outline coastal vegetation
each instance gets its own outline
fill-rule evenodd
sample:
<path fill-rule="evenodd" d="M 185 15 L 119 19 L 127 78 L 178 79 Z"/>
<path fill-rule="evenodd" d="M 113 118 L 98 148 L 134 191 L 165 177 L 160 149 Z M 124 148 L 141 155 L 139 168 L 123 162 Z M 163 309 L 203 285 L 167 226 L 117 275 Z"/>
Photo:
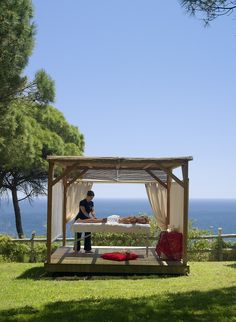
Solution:
<path fill-rule="evenodd" d="M 0 235 L 0 255 L 2 260 L 10 262 L 10 261 L 21 262 L 44 262 L 46 257 L 47 252 L 46 243 L 44 242 L 39 242 L 35 241 L 33 248 L 29 242 L 19 242 L 12 241 L 11 237 L 6 235 Z M 197 237 L 204 235 L 210 235 L 210 231 L 194 228 L 190 222 L 188 245 L 188 256 L 189 260 L 200 261 L 211 261 L 218 260 L 219 243 L 218 239 L 194 239 Z M 93 233 L 93 244 L 97 246 L 146 246 L 146 236 L 141 234 L 137 235 L 135 234 L 97 233 Z M 221 247 L 224 249 L 230 248 L 231 252 L 223 252 L 222 260 L 236 260 L 236 242 L 224 241 L 223 239 Z M 150 243 L 154 248 L 158 239 L 159 230 L 154 219 L 151 222 L 151 238 Z M 52 252 L 62 245 L 59 241 L 53 243 Z M 72 242 L 69 243 L 72 247 Z"/>
<path fill-rule="evenodd" d="M 2 196 L 10 192 L 13 203 L 16 222 L 16 228 L 19 239 L 24 236 L 19 202 L 27 198 L 28 199 L 41 194 L 46 194 L 48 165 L 46 159 L 47 155 L 53 154 L 64 155 L 81 155 L 84 148 L 84 141 L 83 136 L 76 127 L 68 124 L 62 113 L 55 108 L 48 105 L 43 107 L 38 104 L 19 101 L 15 101 L 9 106 L 7 114 L 3 122 L 4 123 L 1 134 L 3 143 L 1 146 L 0 167 L 0 191 Z"/>
<path fill-rule="evenodd" d="M 69 124 L 61 112 L 48 104 L 53 102 L 55 97 L 55 83 L 43 69 L 36 72 L 33 80 L 29 80 L 27 76 L 22 75 L 34 48 L 36 29 L 33 20 L 33 9 L 31 0 L 15 0 L 11 1 L 3 0 L 0 4 L 0 107 L 0 198 L 10 194 L 14 209 L 17 234 L 19 238 L 23 238 L 24 232 L 21 217 L 20 201 L 31 198 L 46 193 L 46 185 L 48 168 L 46 157 L 51 154 L 66 155 L 82 155 L 84 148 L 84 138 L 77 127 Z"/>
<path fill-rule="evenodd" d="M 11 0 L 13 1 L 2 0 L 0 3 L 0 72 L 0 113 L 1 121 L 5 117 L 11 104 L 13 101 L 26 100 L 30 102 L 37 102 L 42 105 L 49 103 L 54 101 L 55 93 L 55 86 L 54 82 L 48 74 L 42 69 L 36 72 L 33 80 L 31 80 L 23 73 L 26 67 L 34 47 L 36 30 L 33 20 L 33 9 L 31 0 Z"/>

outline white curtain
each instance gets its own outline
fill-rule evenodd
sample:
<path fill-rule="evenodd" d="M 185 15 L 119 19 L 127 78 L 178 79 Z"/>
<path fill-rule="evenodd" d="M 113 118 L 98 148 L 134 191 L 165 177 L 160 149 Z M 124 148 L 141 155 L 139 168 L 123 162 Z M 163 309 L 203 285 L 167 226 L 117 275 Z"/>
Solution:
<path fill-rule="evenodd" d="M 147 183 L 145 185 L 149 201 L 151 206 L 158 225 L 161 229 L 162 230 L 166 230 L 167 226 L 167 189 L 160 185 L 156 183 Z"/>
<path fill-rule="evenodd" d="M 172 182 L 171 184 L 170 195 L 170 227 L 172 228 L 176 228 L 179 232 L 183 232 L 183 225 L 184 205 L 184 188 L 181 186 L 176 182 Z"/>
<path fill-rule="evenodd" d="M 145 185 L 150 204 L 152 208 L 154 215 L 161 230 L 166 230 L 167 226 L 167 189 L 157 183 L 147 183 Z M 184 201 L 184 190 L 182 186 L 175 182 L 171 182 L 170 195 L 170 228 L 176 229 L 180 232 L 183 232 L 183 223 Z"/>
<path fill-rule="evenodd" d="M 62 235 L 63 211 L 63 195 L 64 189 L 62 180 L 61 180 L 55 184 L 52 188 L 52 219 L 51 238 L 53 242 L 54 240 Z"/>
<path fill-rule="evenodd" d="M 75 217 L 79 210 L 79 205 L 80 201 L 86 197 L 88 191 L 91 190 L 93 183 L 91 182 L 83 182 L 79 181 L 81 182 L 76 182 L 70 185 L 67 190 L 67 200 L 66 215 L 66 219 L 67 223 L 69 221 Z"/>

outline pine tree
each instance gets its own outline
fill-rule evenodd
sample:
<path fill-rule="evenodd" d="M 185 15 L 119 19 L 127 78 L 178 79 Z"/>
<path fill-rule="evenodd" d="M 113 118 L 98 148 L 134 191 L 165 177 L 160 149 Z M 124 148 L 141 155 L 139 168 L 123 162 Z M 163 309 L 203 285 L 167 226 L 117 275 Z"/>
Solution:
<path fill-rule="evenodd" d="M 236 7 L 236 0 L 181 0 L 182 5 L 187 11 L 188 12 L 193 15 L 197 15 L 199 12 L 202 16 L 203 14 L 203 19 L 206 25 L 208 24 L 216 18 L 223 15 L 228 15 L 232 13 Z"/>

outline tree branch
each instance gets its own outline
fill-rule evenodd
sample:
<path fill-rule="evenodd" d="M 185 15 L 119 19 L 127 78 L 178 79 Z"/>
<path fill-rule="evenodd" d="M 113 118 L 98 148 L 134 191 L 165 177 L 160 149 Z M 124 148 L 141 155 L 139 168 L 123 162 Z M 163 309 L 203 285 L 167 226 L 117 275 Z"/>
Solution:
<path fill-rule="evenodd" d="M 206 18 L 202 20 L 204 20 L 206 24 L 218 17 L 226 15 L 230 15 L 236 8 L 236 1 L 226 1 L 217 0 L 213 1 L 205 0 L 182 0 L 182 6 L 186 8 L 187 11 L 191 14 L 196 15 L 196 12 L 200 12 L 204 14 L 205 12 Z"/>
<path fill-rule="evenodd" d="M 20 202 L 32 196 L 32 191 L 24 197 L 20 199 L 18 199 L 18 202 Z"/>

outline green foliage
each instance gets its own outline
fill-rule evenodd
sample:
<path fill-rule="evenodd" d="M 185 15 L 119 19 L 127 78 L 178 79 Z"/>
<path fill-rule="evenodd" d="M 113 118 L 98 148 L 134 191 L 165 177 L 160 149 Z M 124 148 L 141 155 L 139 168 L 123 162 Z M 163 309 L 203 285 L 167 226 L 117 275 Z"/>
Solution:
<path fill-rule="evenodd" d="M 46 258 L 47 254 L 47 250 L 46 243 L 40 242 L 34 242 L 34 247 L 31 251 L 31 247 L 29 242 L 16 242 L 12 241 L 11 237 L 6 235 L 0 235 L 0 256 L 1 254 L 3 260 L 5 261 L 24 262 L 44 262 Z M 54 243 L 52 246 L 52 253 L 59 247 L 59 243 Z"/>
<path fill-rule="evenodd" d="M 74 125 L 69 125 L 64 116 L 60 111 L 55 108 L 51 106 L 47 106 L 46 108 L 39 108 L 35 113 L 35 120 L 40 124 L 43 129 L 47 129 L 47 132 L 45 132 L 45 137 L 44 142 L 45 144 L 43 150 L 45 155 L 51 154 L 66 155 L 82 155 L 84 148 L 84 137 L 79 131 L 78 127 L 72 126 Z M 53 141 L 59 138 L 63 139 L 64 144 L 63 148 L 59 151 L 53 151 L 59 142 L 54 144 Z M 63 144 L 59 144 L 60 147 Z M 54 136 L 51 135 L 54 134 Z"/>
<path fill-rule="evenodd" d="M 93 243 L 94 245 L 101 246 L 146 246 L 146 235 L 144 234 L 138 234 L 116 233 L 93 233 L 92 237 Z M 159 233 L 160 233 L 160 230 L 157 225 L 156 220 L 152 218 L 150 222 L 151 228 L 151 232 L 150 236 L 151 238 L 150 245 L 155 246 L 157 242 Z"/>
<path fill-rule="evenodd" d="M 213 261 L 218 260 L 219 256 L 219 246 L 223 248 L 223 250 L 227 248 L 233 248 L 232 251 L 223 252 L 223 260 L 236 260 L 236 242 L 228 242 L 223 239 L 220 245 L 218 238 L 212 239 L 194 239 L 194 238 L 205 235 L 206 236 L 211 235 L 211 231 L 200 229 L 193 227 L 193 222 L 189 222 L 189 228 L 188 251 L 188 259 L 195 261 Z"/>
<path fill-rule="evenodd" d="M 35 243 L 33 251 L 30 251 L 29 254 L 30 261 L 35 262 L 44 262 L 46 258 L 47 253 L 47 249 L 46 244 L 42 243 Z M 31 258 L 30 256 L 31 254 Z"/>
<path fill-rule="evenodd" d="M 34 249 L 32 253 L 28 243 L 22 243 L 18 244 L 12 241 L 10 237 L 2 235 L 0 238 L 0 255 L 2 255 L 4 260 L 13 261 L 22 261 L 27 262 L 32 260 L 36 262 L 44 262 L 46 257 L 47 252 L 46 243 L 38 242 L 34 242 Z M 209 231 L 205 230 L 201 230 L 192 226 L 190 222 L 189 236 L 188 245 L 188 259 L 191 261 L 207 261 L 218 260 L 219 239 L 210 240 L 202 239 L 191 240 L 192 238 L 204 235 L 209 235 Z M 136 235 L 136 234 L 92 233 L 92 239 L 93 245 L 100 246 L 146 246 L 146 235 L 142 234 Z M 229 242 L 223 241 L 223 250 L 227 248 L 232 248 L 231 252 L 223 252 L 223 260 L 236 260 L 236 242 Z M 160 232 L 154 219 L 151 220 L 151 236 L 150 246 L 155 247 L 157 243 L 159 234 Z M 56 242 L 52 244 L 52 253 L 59 247 L 60 247 L 62 243 Z M 205 250 L 211 250 L 208 252 Z"/>
<path fill-rule="evenodd" d="M 30 82 L 26 77 L 22 75 L 24 68 L 26 67 L 34 46 L 35 25 L 32 21 L 33 15 L 32 0 L 1 0 L 0 3 L 0 85 L 0 110 L 1 114 L 0 117 L 2 118 L 7 110 L 8 105 L 14 100 L 18 98 L 26 99 L 32 102 L 37 102 L 41 104 L 47 104 L 54 101 L 55 93 L 55 87 L 54 82 L 48 74 L 43 70 L 38 71 L 35 75 L 34 80 Z"/>
<path fill-rule="evenodd" d="M 219 240 L 217 237 L 212 243 L 212 248 L 214 252 L 215 256 L 216 257 L 212 259 L 214 259 L 219 257 L 219 250 L 221 253 L 222 260 L 235 260 L 236 258 L 236 242 L 231 242 L 224 240 L 225 239 Z M 225 249 L 230 249 L 228 248 L 232 249 L 226 252 Z"/>
<path fill-rule="evenodd" d="M 7 112 L 0 125 L 1 140 L 0 141 L 0 194 L 7 193 L 10 191 L 16 195 L 20 190 L 26 198 L 31 198 L 46 193 L 46 184 L 48 167 L 48 163 L 46 159 L 47 155 L 82 155 L 84 147 L 84 140 L 83 136 L 76 127 L 70 125 L 65 119 L 62 113 L 52 106 L 44 106 L 25 100 L 18 99 L 13 101 L 9 106 Z M 15 213 L 17 217 L 17 233 L 20 238 L 24 235 L 22 226 L 20 222 L 20 211 L 17 202 L 17 196 L 13 199 Z"/>
<path fill-rule="evenodd" d="M 26 100 L 30 102 L 35 102 L 39 104 L 44 105 L 48 104 L 49 102 L 53 102 L 55 98 L 55 83 L 49 75 L 43 70 L 39 70 L 35 75 L 35 77 L 33 81 L 32 82 L 28 82 L 21 92 L 19 92 L 16 98 L 20 98 L 24 100 Z"/>
<path fill-rule="evenodd" d="M 24 262 L 26 256 L 29 254 L 30 250 L 29 246 L 25 244 L 16 243 L 12 241 L 11 242 L 11 238 L 7 236 L 0 236 L 0 252 L 4 260 L 11 261 L 20 262 Z"/>
<path fill-rule="evenodd" d="M 189 260 L 202 261 L 210 260 L 209 253 L 207 253 L 201 252 L 205 249 L 211 249 L 212 245 L 212 241 L 211 240 L 203 239 L 193 239 L 204 235 L 210 235 L 210 231 L 196 228 L 197 227 L 193 227 L 193 222 L 189 221 L 189 229 L 188 238 L 189 236 L 188 243 L 188 252 L 189 250 L 188 256 Z"/>
<path fill-rule="evenodd" d="M 31 118 L 27 109 L 28 105 L 23 105 L 21 101 L 15 101 L 10 107 L 6 116 L 1 126 L 2 132 L 2 138 L 3 140 L 0 149 L 1 153 L 0 160 L 1 167 L 5 170 L 16 169 L 20 169 L 24 170 L 28 169 L 32 166 L 37 155 L 37 150 L 39 147 L 39 139 L 33 135 L 37 131 L 38 127 L 37 123 Z"/>
<path fill-rule="evenodd" d="M 35 27 L 32 21 L 33 12 L 31 0 L 1 0 L 0 3 L 0 74 L 0 102 L 6 102 L 24 88 L 26 81 L 26 77 L 22 77 L 22 71 L 27 65 L 29 56 L 31 55 L 34 44 L 34 37 Z"/>
<path fill-rule="evenodd" d="M 55 93 L 55 83 L 43 69 L 37 72 L 32 82 L 22 75 L 33 49 L 34 43 L 35 26 L 32 21 L 33 15 L 32 0 L 0 0 L 0 7 L 0 194 L 11 192 L 15 212 L 17 233 L 20 238 L 24 235 L 22 225 L 17 193 L 21 190 L 27 199 L 45 193 L 47 173 L 47 165 L 46 158 L 48 154 L 71 155 L 82 155 L 84 148 L 84 138 L 77 128 L 68 124 L 62 113 L 46 104 L 54 101 Z"/>
<path fill-rule="evenodd" d="M 62 113 L 52 106 L 44 106 L 19 99 L 11 103 L 5 116 L 0 125 L 1 134 L 0 147 L 0 192 L 5 192 L 14 187 L 18 190 L 31 197 L 45 192 L 45 181 L 47 177 L 48 162 L 46 160 L 47 155 L 55 154 L 56 155 L 82 155 L 84 147 L 84 139 L 78 128 L 70 125 L 65 119 Z"/>
<path fill-rule="evenodd" d="M 28 256 L 27 261 L 38 262 L 45 262 L 47 255 L 47 248 L 46 243 L 39 242 L 35 242 L 33 252 L 31 249 L 28 253 Z M 52 243 L 52 253 L 60 246 L 58 243 L 54 243 L 53 245 Z"/>
<path fill-rule="evenodd" d="M 46 104 L 50 102 L 53 102 L 55 97 L 55 84 L 51 77 L 43 70 L 39 70 L 35 75 L 35 82 L 37 90 L 37 91 L 35 94 L 35 100 L 39 101 L 37 102 L 42 102 Z"/>
<path fill-rule="evenodd" d="M 146 235 L 142 234 L 137 235 L 121 233 L 120 234 L 112 233 L 94 233 L 92 238 L 93 240 L 93 244 L 99 246 L 107 246 L 105 245 L 114 246 L 145 246 L 146 244 Z"/>
<path fill-rule="evenodd" d="M 26 172 L 28 173 L 32 171 L 36 174 L 40 172 L 47 172 L 47 165 L 46 158 L 48 154 L 63 155 L 82 155 L 84 146 L 84 140 L 83 136 L 76 127 L 70 125 L 65 119 L 62 113 L 52 106 L 41 107 L 40 105 L 19 100 L 12 103 L 5 118 L 1 126 L 2 141 L 0 143 L 0 166 L 4 172 L 16 171 L 18 173 Z"/>
<path fill-rule="evenodd" d="M 236 249 L 236 242 L 229 241 L 223 240 L 223 248 L 231 248 Z"/>

